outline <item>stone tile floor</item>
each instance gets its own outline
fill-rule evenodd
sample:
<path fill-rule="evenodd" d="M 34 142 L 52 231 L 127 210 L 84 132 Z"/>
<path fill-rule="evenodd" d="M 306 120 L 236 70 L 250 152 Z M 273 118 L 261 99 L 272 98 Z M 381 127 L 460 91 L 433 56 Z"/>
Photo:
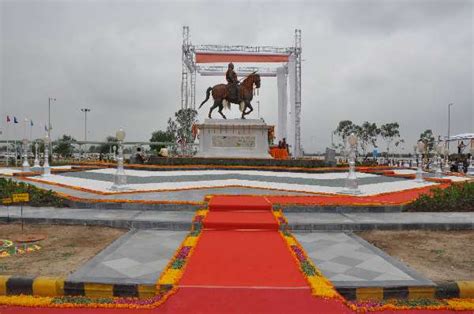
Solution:
<path fill-rule="evenodd" d="M 106 283 L 154 284 L 176 250 L 183 240 L 187 232 L 183 231 L 139 230 L 132 230 L 118 239 L 72 274 L 67 278 L 70 280 Z"/>
<path fill-rule="evenodd" d="M 347 233 L 337 232 L 319 232 L 315 233 L 295 233 L 295 236 L 308 253 L 308 255 L 325 276 L 337 287 L 358 287 L 381 286 L 386 287 L 404 285 L 433 285 L 431 281 L 423 277 L 400 262 L 394 259 L 372 245 L 355 235 Z"/>

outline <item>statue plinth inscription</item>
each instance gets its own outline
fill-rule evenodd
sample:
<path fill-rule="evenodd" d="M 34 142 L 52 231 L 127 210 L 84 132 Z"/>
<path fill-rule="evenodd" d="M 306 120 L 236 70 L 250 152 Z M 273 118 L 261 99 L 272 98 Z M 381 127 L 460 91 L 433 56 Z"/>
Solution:
<path fill-rule="evenodd" d="M 231 120 L 218 120 L 206 119 L 203 124 L 198 124 L 200 148 L 197 157 L 248 158 L 270 158 L 268 142 L 268 132 L 269 126 L 261 120 L 254 119 L 250 120 L 235 119 Z"/>

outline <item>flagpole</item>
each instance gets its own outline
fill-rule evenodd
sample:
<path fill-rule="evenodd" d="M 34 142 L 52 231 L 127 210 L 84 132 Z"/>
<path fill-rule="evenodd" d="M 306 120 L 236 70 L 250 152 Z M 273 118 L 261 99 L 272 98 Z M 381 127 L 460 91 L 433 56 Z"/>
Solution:
<path fill-rule="evenodd" d="M 7 121 L 6 132 L 7 149 L 6 161 L 6 165 L 8 168 L 9 164 L 9 123 L 11 122 Z M 7 120 L 9 120 L 8 118 Z"/>
<path fill-rule="evenodd" d="M 33 125 L 31 119 L 30 121 L 30 132 L 29 137 L 30 143 L 32 140 L 32 131 Z"/>
<path fill-rule="evenodd" d="M 16 139 L 16 132 L 15 121 L 14 122 L 13 132 L 14 140 L 14 146 L 15 154 L 14 152 L 15 168 L 17 165 L 17 145 L 15 137 Z M 15 119 L 15 117 L 13 118 Z"/>

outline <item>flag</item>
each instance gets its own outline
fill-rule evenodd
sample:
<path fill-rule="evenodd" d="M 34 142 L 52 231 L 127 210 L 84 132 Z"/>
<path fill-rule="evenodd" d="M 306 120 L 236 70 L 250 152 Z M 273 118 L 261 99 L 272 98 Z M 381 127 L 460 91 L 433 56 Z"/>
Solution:
<path fill-rule="evenodd" d="M 7 122 L 10 122 L 11 121 L 9 116 L 7 114 Z"/>
<path fill-rule="evenodd" d="M 30 120 L 30 126 L 32 127 L 34 125 L 32 120 Z"/>
<path fill-rule="evenodd" d="M 14 123 L 16 123 L 17 125 L 18 121 L 16 117 L 15 116 L 14 119 Z"/>
<path fill-rule="evenodd" d="M 47 133 L 48 129 L 46 125 L 45 124 L 44 128 Z"/>

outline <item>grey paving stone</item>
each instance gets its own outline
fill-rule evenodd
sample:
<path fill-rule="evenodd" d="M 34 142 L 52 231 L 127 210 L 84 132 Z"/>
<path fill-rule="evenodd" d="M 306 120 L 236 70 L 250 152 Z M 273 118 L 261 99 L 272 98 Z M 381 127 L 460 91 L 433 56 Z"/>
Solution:
<path fill-rule="evenodd" d="M 325 276 L 337 287 L 385 286 L 387 287 L 401 285 L 434 285 L 431 281 L 426 279 L 400 262 L 392 258 L 377 248 L 355 235 L 339 232 L 317 232 L 313 233 L 295 233 L 295 236 L 305 249 L 309 256 Z"/>
<path fill-rule="evenodd" d="M 142 230 L 133 230 L 118 239 L 75 272 L 69 276 L 69 280 L 94 282 L 115 283 L 154 284 L 162 271 L 181 243 L 187 233 L 182 231 Z"/>
<path fill-rule="evenodd" d="M 146 176 L 148 177 L 133 176 L 133 172 L 127 175 L 127 183 L 132 184 L 161 183 L 172 182 L 193 182 L 202 181 L 225 180 L 236 179 L 262 182 L 274 183 L 301 184 L 306 185 L 313 185 L 339 187 L 343 187 L 345 183 L 345 178 L 326 179 L 290 177 L 278 176 L 274 176 L 254 175 L 234 173 L 212 174 L 203 174 L 199 175 L 193 174 L 191 170 L 189 173 L 181 171 L 180 175 L 172 176 L 160 176 L 158 173 L 154 176 Z M 87 179 L 110 182 L 114 181 L 114 174 L 80 171 L 82 172 L 71 172 L 59 174 L 62 176 Z M 404 181 L 408 179 L 376 175 L 369 177 L 363 177 L 358 179 L 359 186 L 378 183 L 389 182 Z"/>

